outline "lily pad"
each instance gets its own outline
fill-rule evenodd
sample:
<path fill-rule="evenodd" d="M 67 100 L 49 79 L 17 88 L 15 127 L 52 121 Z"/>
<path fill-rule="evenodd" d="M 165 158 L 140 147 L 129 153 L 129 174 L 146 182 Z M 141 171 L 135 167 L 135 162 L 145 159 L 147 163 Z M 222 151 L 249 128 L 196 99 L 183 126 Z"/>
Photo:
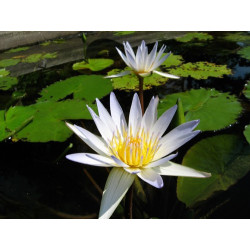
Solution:
<path fill-rule="evenodd" d="M 0 67 L 5 68 L 3 67 L 13 66 L 19 63 L 20 61 L 20 59 L 4 59 L 0 61 Z"/>
<path fill-rule="evenodd" d="M 249 33 L 245 32 L 232 32 L 226 35 L 222 38 L 228 41 L 237 42 L 244 42 L 246 44 L 250 44 L 250 38 Z"/>
<path fill-rule="evenodd" d="M 114 35 L 117 36 L 121 36 L 133 34 L 137 31 L 117 31 L 119 32 L 115 32 Z"/>
<path fill-rule="evenodd" d="M 217 65 L 213 63 L 205 62 L 197 62 L 195 63 L 188 63 L 178 66 L 180 67 L 174 68 L 169 70 L 169 73 L 172 74 L 180 76 L 185 77 L 191 76 L 192 78 L 199 79 L 206 79 L 209 77 L 215 77 L 222 78 L 223 75 L 228 75 L 232 74 L 232 73 L 231 69 L 227 69 L 227 65 Z"/>
<path fill-rule="evenodd" d="M 6 76 L 4 77 L 0 77 L 0 90 L 6 90 L 10 89 L 10 88 L 18 83 L 18 79 L 15 77 Z"/>
<path fill-rule="evenodd" d="M 114 61 L 111 59 L 88 59 L 88 63 L 84 61 L 77 63 L 73 64 L 73 70 L 77 70 L 90 69 L 92 71 L 99 71 L 109 67 L 112 65 L 113 65 Z"/>
<path fill-rule="evenodd" d="M 183 63 L 183 59 L 181 55 L 176 55 L 172 54 L 161 64 L 161 68 L 162 66 L 168 68 L 174 66 L 178 66 Z M 164 52 L 163 57 L 165 54 Z"/>
<path fill-rule="evenodd" d="M 62 81 L 58 81 L 43 89 L 40 94 L 42 96 L 36 101 L 38 102 L 50 100 L 56 101 L 61 100 L 68 96 L 73 94 L 73 99 L 83 99 L 87 101 L 92 102 L 97 98 L 101 98 L 108 94 L 112 91 L 112 85 L 109 79 L 105 79 L 101 76 L 95 75 L 78 75 L 80 76 L 75 76 Z"/>
<path fill-rule="evenodd" d="M 129 74 L 131 75 L 126 75 L 122 77 L 119 77 L 111 79 L 114 90 L 115 89 L 123 90 L 128 91 L 138 91 L 139 87 L 139 82 L 137 76 L 134 74 Z M 147 90 L 153 87 L 154 86 L 159 86 L 164 84 L 167 82 L 168 78 L 164 77 L 161 76 L 156 74 L 151 74 L 153 75 L 144 78 L 144 82 L 143 89 L 146 90 Z M 114 69 L 110 71 L 109 70 L 108 75 L 110 75 L 119 73 L 122 71 L 119 69 Z M 123 70 L 128 70 L 128 68 L 126 68 Z"/>
<path fill-rule="evenodd" d="M 33 54 L 23 59 L 22 61 L 26 63 L 35 63 L 46 58 L 46 59 L 55 58 L 57 57 L 57 53 L 55 51 L 54 53 L 40 54 L 42 53 L 34 54 Z"/>
<path fill-rule="evenodd" d="M 17 48 L 11 49 L 5 52 L 6 53 L 14 53 L 22 51 L 25 51 L 29 49 L 29 47 L 21 47 Z"/>
<path fill-rule="evenodd" d="M 185 35 L 181 37 L 176 38 L 177 41 L 180 42 L 184 42 L 182 43 L 189 42 L 194 40 L 203 41 L 212 40 L 213 38 L 213 36 L 206 33 L 198 32 L 191 32 L 193 33 L 188 33 Z"/>
<path fill-rule="evenodd" d="M 245 126 L 244 132 L 243 132 L 245 137 L 249 144 L 250 144 L 250 125 L 246 125 L 248 126 Z"/>
<path fill-rule="evenodd" d="M 237 52 L 240 56 L 246 59 L 250 60 L 250 46 L 246 46 L 248 47 L 245 47 L 241 49 Z"/>
<path fill-rule="evenodd" d="M 250 99 L 250 80 L 246 82 L 248 83 L 246 84 L 245 85 L 245 89 L 244 87 L 243 94 L 244 94 L 246 98 Z"/>
<path fill-rule="evenodd" d="M 4 77 L 10 74 L 10 71 L 5 70 L 4 68 L 0 68 L 0 77 Z"/>
<path fill-rule="evenodd" d="M 205 139 L 204 139 L 196 144 L 188 151 L 183 160 L 182 164 L 201 171 L 209 172 L 213 175 L 209 178 L 201 179 L 179 177 L 177 184 L 177 195 L 179 200 L 183 202 L 189 207 L 194 206 L 197 202 L 205 200 L 212 196 L 217 191 L 224 191 L 234 184 L 240 179 L 246 175 L 250 169 L 250 146 L 245 146 L 245 143 L 238 137 L 234 135 L 220 135 Z"/>
<path fill-rule="evenodd" d="M 65 124 L 64 120 L 69 119 L 92 119 L 86 107 L 86 102 L 79 100 L 66 100 L 68 101 L 56 102 L 44 102 L 35 104 L 28 106 L 20 106 L 12 107 L 7 111 L 6 116 L 5 127 L 8 132 L 13 131 L 22 125 L 25 120 L 32 118 L 32 122 L 28 124 L 17 133 L 13 136 L 13 140 L 22 140 L 32 142 L 64 141 L 69 137 L 72 133 Z M 95 105 L 89 104 L 91 106 L 95 109 Z M 4 138 L 0 138 L 1 141 Z"/>
<path fill-rule="evenodd" d="M 242 110 L 242 108 L 239 102 L 235 96 L 228 93 L 222 93 L 214 89 L 209 90 L 203 89 L 197 89 L 199 90 L 192 89 L 192 90 L 184 92 L 168 95 L 163 99 L 161 99 L 158 108 L 159 114 L 161 114 L 166 110 L 171 107 L 175 105 L 179 97 L 182 102 L 186 121 L 200 119 L 200 122 L 197 128 L 203 131 L 223 129 L 231 124 L 235 123 Z"/>

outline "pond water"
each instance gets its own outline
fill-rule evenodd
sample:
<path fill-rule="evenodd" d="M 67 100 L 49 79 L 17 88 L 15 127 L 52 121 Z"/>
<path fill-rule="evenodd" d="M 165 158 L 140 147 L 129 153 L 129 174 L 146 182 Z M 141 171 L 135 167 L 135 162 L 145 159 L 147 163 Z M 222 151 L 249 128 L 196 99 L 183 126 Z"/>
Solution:
<path fill-rule="evenodd" d="M 143 38 L 151 49 L 158 39 L 160 47 L 164 43 L 172 54 L 161 67 L 161 71 L 180 76 L 178 80 L 152 76 L 145 79 L 145 90 L 144 95 L 146 107 L 153 95 L 159 95 L 160 101 L 158 109 L 159 115 L 175 104 L 179 97 L 182 101 L 186 121 L 200 118 L 200 134 L 179 149 L 178 157 L 173 161 L 204 171 L 213 173 L 209 181 L 191 178 L 163 177 L 165 185 L 162 189 L 156 189 L 145 183 L 136 182 L 134 195 L 133 218 L 250 218 L 250 150 L 249 146 L 250 140 L 250 94 L 250 34 L 246 32 L 195 32 L 167 35 L 150 32 L 114 32 L 108 39 L 102 36 L 104 32 L 95 32 L 95 39 L 91 39 L 92 33 L 86 32 L 84 41 L 80 36 L 56 40 L 0 52 L 0 112 L 1 116 L 0 139 L 1 158 L 0 171 L 0 218 L 97 218 L 100 206 L 101 194 L 109 172 L 107 168 L 99 168 L 78 164 L 65 159 L 67 153 L 92 152 L 85 144 L 66 127 L 64 121 L 68 121 L 84 127 L 93 133 L 99 134 L 86 108 L 86 104 L 95 107 L 95 97 L 100 98 L 105 107 L 109 107 L 109 92 L 114 91 L 127 117 L 134 92 L 138 90 L 138 83 L 135 75 L 110 80 L 102 77 L 121 71 L 126 67 L 115 49 L 115 45 L 123 51 L 122 40 L 131 42 L 135 50 Z M 112 218 L 126 218 L 124 199 L 115 212 Z"/>

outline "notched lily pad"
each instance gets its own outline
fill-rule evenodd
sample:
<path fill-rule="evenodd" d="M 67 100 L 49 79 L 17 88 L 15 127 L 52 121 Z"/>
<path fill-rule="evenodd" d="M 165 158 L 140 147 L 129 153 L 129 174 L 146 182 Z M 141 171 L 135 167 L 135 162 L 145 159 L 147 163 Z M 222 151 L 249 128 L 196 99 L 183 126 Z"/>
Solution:
<path fill-rule="evenodd" d="M 168 73 L 184 77 L 188 77 L 189 76 L 196 79 L 206 79 L 209 77 L 215 77 L 222 78 L 224 74 L 225 75 L 229 75 L 233 73 L 232 72 L 230 68 L 229 70 L 226 65 L 217 65 L 213 63 L 205 62 L 198 62 L 194 63 L 189 63 L 183 64 L 176 68 L 170 69 Z"/>
<path fill-rule="evenodd" d="M 112 85 L 109 79 L 105 79 L 101 76 L 95 75 L 82 75 L 78 76 L 72 77 L 65 80 L 56 82 L 45 88 L 40 93 L 41 97 L 36 101 L 38 102 L 50 100 L 56 101 L 61 100 L 68 96 L 73 94 L 73 99 L 83 99 L 92 102 L 97 98 L 101 98 L 108 94 L 112 91 Z"/>
<path fill-rule="evenodd" d="M 224 37 L 223 35 L 223 39 L 228 40 L 226 41 L 237 42 L 242 42 L 246 44 L 250 44 L 250 38 L 249 33 L 245 32 L 232 32 L 228 34 L 227 33 Z"/>
<path fill-rule="evenodd" d="M 111 79 L 114 90 L 115 89 L 123 90 L 128 91 L 138 91 L 139 89 L 139 82 L 137 76 L 134 74 L 130 74 L 132 75 L 126 75 L 122 77 L 119 77 Z M 164 84 L 167 82 L 168 78 L 164 77 L 161 76 L 156 74 L 151 74 L 153 75 L 144 78 L 144 84 L 143 89 L 146 90 L 150 89 L 154 86 L 159 86 Z M 113 75 L 121 72 L 121 70 L 119 69 L 114 69 L 110 71 L 109 70 L 108 75 Z M 123 69 L 126 70 L 128 70 L 128 68 Z"/>
<path fill-rule="evenodd" d="M 22 60 L 19 59 L 4 59 L 0 61 L 0 67 L 3 68 L 16 65 L 17 64 Z"/>
<path fill-rule="evenodd" d="M 41 61 L 39 60 L 47 59 L 56 58 L 57 56 L 57 52 L 53 52 L 55 53 L 48 53 L 44 54 L 40 53 L 36 54 L 33 54 L 23 59 L 22 62 L 29 63 L 35 63 Z"/>
<path fill-rule="evenodd" d="M 161 99 L 158 108 L 159 114 L 161 114 L 166 110 L 176 104 L 178 98 L 180 98 L 182 102 L 186 121 L 200 119 L 200 122 L 197 128 L 203 131 L 216 130 L 222 129 L 236 122 L 237 118 L 240 114 L 242 110 L 242 108 L 236 96 L 232 95 L 228 93 L 222 93 L 213 89 L 209 90 L 203 89 L 194 90 L 168 95 L 163 99 Z"/>
<path fill-rule="evenodd" d="M 6 53 L 14 53 L 22 51 L 25 51 L 29 49 L 29 47 L 21 47 L 17 48 L 11 49 L 5 52 Z"/>
<path fill-rule="evenodd" d="M 183 63 L 184 60 L 183 59 L 181 55 L 178 55 L 170 54 L 170 56 L 161 64 L 161 68 L 162 66 L 168 68 L 174 66 L 178 66 Z M 166 53 L 163 54 L 163 55 L 164 56 Z"/>
<path fill-rule="evenodd" d="M 202 179 L 200 178 L 187 178 L 179 177 L 177 184 L 177 193 L 178 199 L 185 203 L 189 208 L 197 204 L 197 202 L 205 200 L 213 195 L 217 191 L 226 190 L 247 174 L 250 169 L 250 146 L 245 144 L 240 138 L 234 135 L 220 135 L 205 139 L 204 139 L 196 144 L 188 151 L 183 160 L 182 164 L 201 171 L 209 172 L 213 175 L 209 178 Z"/>
<path fill-rule="evenodd" d="M 10 88 L 18 83 L 18 79 L 15 77 L 6 76 L 4 77 L 0 77 L 0 90 L 9 90 Z"/>
<path fill-rule="evenodd" d="M 88 59 L 88 62 L 86 62 L 84 61 L 73 64 L 73 70 L 77 70 L 90 69 L 92 71 L 100 71 L 113 65 L 114 61 L 111 59 Z"/>
<path fill-rule="evenodd" d="M 239 50 L 237 53 L 243 58 L 250 60 L 250 46 L 246 46 L 248 47 L 245 47 Z"/>
<path fill-rule="evenodd" d="M 245 137 L 249 144 L 250 144 L 250 124 L 246 126 L 245 127 L 244 132 L 243 132 Z"/>
<path fill-rule="evenodd" d="M 213 36 L 209 34 L 200 32 L 191 32 L 193 33 L 188 33 L 185 35 L 181 37 L 176 38 L 177 41 L 180 42 L 184 42 L 182 43 L 189 42 L 194 40 L 203 41 L 212 40 L 213 38 Z"/>

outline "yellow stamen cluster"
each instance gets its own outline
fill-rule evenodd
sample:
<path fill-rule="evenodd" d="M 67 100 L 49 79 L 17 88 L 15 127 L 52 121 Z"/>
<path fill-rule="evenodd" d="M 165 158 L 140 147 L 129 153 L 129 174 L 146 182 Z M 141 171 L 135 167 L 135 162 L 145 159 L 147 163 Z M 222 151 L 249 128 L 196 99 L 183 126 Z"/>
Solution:
<path fill-rule="evenodd" d="M 131 132 L 124 131 L 122 135 L 118 132 L 113 137 L 110 143 L 110 148 L 115 157 L 116 157 L 131 167 L 135 168 L 136 167 L 142 167 L 146 165 L 151 162 L 155 154 L 158 150 L 160 146 L 158 137 L 156 137 L 153 133 L 149 135 L 149 133 L 144 132 L 144 129 L 140 129 L 134 137 L 131 128 L 128 130 Z"/>

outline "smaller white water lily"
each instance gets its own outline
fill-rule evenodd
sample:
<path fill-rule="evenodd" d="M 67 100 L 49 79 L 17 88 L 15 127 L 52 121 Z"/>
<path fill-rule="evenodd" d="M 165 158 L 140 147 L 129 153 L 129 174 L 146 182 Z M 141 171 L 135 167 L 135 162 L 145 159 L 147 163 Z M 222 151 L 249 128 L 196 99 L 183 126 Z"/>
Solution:
<path fill-rule="evenodd" d="M 171 52 L 162 57 L 162 56 L 167 46 L 163 45 L 157 55 L 157 52 L 158 42 L 156 42 L 151 52 L 148 55 L 148 48 L 143 40 L 140 46 L 138 46 L 136 56 L 129 42 L 125 42 L 123 43 L 124 47 L 125 55 L 117 48 L 116 48 L 119 54 L 123 60 L 126 64 L 128 66 L 133 70 L 131 71 L 124 71 L 115 75 L 107 76 L 104 78 L 112 78 L 119 77 L 130 74 L 133 72 L 137 75 L 142 76 L 140 77 L 145 77 L 153 73 L 155 73 L 165 77 L 176 79 L 180 78 L 177 76 L 161 72 L 154 70 L 156 69 L 170 56 Z"/>
<path fill-rule="evenodd" d="M 163 136 L 171 121 L 177 109 L 177 104 L 168 110 L 157 120 L 157 107 L 159 99 L 153 97 L 148 106 L 144 115 L 142 113 L 140 102 L 137 94 L 134 94 L 129 116 L 129 121 L 127 125 L 123 111 L 116 98 L 114 93 L 110 94 L 110 102 L 111 116 L 109 113 L 98 99 L 96 99 L 99 115 L 98 117 L 90 107 L 88 108 L 95 123 L 102 137 L 97 136 L 86 130 L 76 125 L 67 124 L 67 126 L 98 154 L 82 153 L 71 154 L 66 156 L 69 160 L 89 165 L 104 167 L 113 167 L 109 175 L 104 189 L 99 216 L 99 218 L 109 218 L 112 214 L 132 184 L 136 175 L 144 181 L 157 188 L 163 188 L 163 181 L 161 175 L 196 177 L 210 177 L 209 173 L 202 172 L 169 161 L 178 154 L 173 152 L 195 136 L 200 132 L 199 130 L 193 131 L 200 121 L 196 120 L 184 123 Z"/>

